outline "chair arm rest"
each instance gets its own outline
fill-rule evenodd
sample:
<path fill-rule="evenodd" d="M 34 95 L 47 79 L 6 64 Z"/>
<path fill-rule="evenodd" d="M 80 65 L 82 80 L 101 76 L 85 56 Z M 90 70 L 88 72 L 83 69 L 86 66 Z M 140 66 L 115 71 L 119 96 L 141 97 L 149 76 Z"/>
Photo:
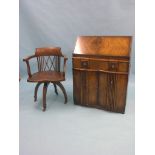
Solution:
<path fill-rule="evenodd" d="M 62 53 L 62 57 L 65 57 L 63 58 L 68 60 L 67 56 L 63 54 Z"/>
<path fill-rule="evenodd" d="M 25 60 L 27 67 L 27 71 L 29 78 L 32 76 L 29 62 L 30 59 L 36 57 L 35 55 L 30 55 L 32 56 L 29 56 L 23 59 L 24 62 Z"/>
<path fill-rule="evenodd" d="M 65 78 L 66 67 L 66 63 L 68 59 L 65 55 L 64 58 L 64 63 L 63 72 Z"/>
<path fill-rule="evenodd" d="M 23 61 L 27 61 L 32 58 L 37 57 L 34 55 L 30 55 L 32 56 L 29 56 L 23 59 Z"/>

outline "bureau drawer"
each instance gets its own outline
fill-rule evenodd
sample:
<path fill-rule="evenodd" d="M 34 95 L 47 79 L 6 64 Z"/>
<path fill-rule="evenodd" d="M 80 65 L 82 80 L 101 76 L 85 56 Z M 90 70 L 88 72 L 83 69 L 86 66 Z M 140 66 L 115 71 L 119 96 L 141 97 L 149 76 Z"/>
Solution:
<path fill-rule="evenodd" d="M 89 69 L 90 68 L 89 65 L 90 67 L 89 62 L 89 58 L 81 58 L 83 59 L 79 58 L 74 58 L 72 59 L 73 61 L 72 65 L 73 63 L 73 68 L 78 68 Z"/>
<path fill-rule="evenodd" d="M 97 70 L 98 67 L 98 70 L 110 71 L 115 72 L 128 72 L 129 68 L 129 63 L 127 62 L 113 61 L 105 61 L 99 60 L 95 62 L 93 60 L 92 64 L 91 62 L 89 62 L 93 65 L 90 65 L 94 68 L 92 69 L 95 69 L 95 65 Z M 96 63 L 96 65 L 93 64 L 94 63 Z"/>
<path fill-rule="evenodd" d="M 99 70 L 97 71 L 101 70 L 105 71 L 118 72 L 128 72 L 129 68 L 129 63 L 124 61 L 110 60 L 100 59 L 84 58 L 73 58 L 73 68 L 86 69 Z"/>

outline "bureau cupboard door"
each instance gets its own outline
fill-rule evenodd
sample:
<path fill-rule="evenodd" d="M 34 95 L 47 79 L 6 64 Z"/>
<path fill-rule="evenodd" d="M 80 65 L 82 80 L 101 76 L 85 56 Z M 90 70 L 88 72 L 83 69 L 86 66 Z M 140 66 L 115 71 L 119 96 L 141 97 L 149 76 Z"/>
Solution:
<path fill-rule="evenodd" d="M 76 104 L 80 104 L 81 102 L 81 81 L 80 83 L 81 79 L 81 72 L 77 70 L 73 70 L 73 91 L 74 103 Z"/>
<path fill-rule="evenodd" d="M 98 82 L 97 73 L 95 72 L 90 72 L 86 70 L 83 71 L 73 70 L 73 89 L 74 103 L 77 104 L 87 106 L 96 106 L 97 104 L 98 94 L 97 96 L 98 86 Z"/>
<path fill-rule="evenodd" d="M 81 99 L 79 100 L 81 100 L 80 104 L 83 105 L 88 105 L 88 94 L 89 96 L 88 91 L 88 83 L 87 76 L 87 72 L 83 71 L 81 71 L 81 78 L 79 82 L 78 83 L 81 87 L 81 89 L 79 93 L 80 93 Z"/>
<path fill-rule="evenodd" d="M 108 107 L 107 105 L 107 110 L 112 111 L 118 111 L 116 110 L 117 104 L 117 75 L 112 73 L 108 73 L 107 76 L 107 85 L 108 83 L 107 92 L 107 101 Z"/>
<path fill-rule="evenodd" d="M 116 84 L 117 80 L 116 79 L 116 75 L 114 74 L 100 72 L 99 75 L 99 99 L 98 103 L 100 108 L 110 111 L 115 111 L 116 103 Z"/>
<path fill-rule="evenodd" d="M 108 82 L 107 84 L 108 74 L 107 73 L 99 72 L 99 87 L 98 92 L 99 96 L 98 94 L 98 100 L 99 108 L 106 109 L 108 110 L 109 108 L 108 109 L 109 106 L 107 100 L 108 91 L 107 93 L 108 87 Z"/>
<path fill-rule="evenodd" d="M 106 73 L 101 73 L 103 72 L 99 73 L 99 97 L 98 101 L 99 107 L 109 111 L 120 112 L 120 113 L 124 113 L 125 109 L 126 100 L 127 84 L 128 75 L 124 74 L 120 74 Z"/>
<path fill-rule="evenodd" d="M 84 70 L 86 71 L 81 71 L 81 79 L 79 83 L 80 83 L 81 87 L 81 105 L 90 106 L 96 106 L 97 104 L 97 98 L 98 100 L 97 92 L 98 84 L 97 73 L 94 71 L 90 71 Z"/>
<path fill-rule="evenodd" d="M 91 107 L 92 106 L 96 107 L 98 102 L 98 72 L 94 71 L 88 71 L 87 74 L 87 87 L 88 91 L 87 89 L 88 93 L 87 91 L 88 99 L 88 103 Z"/>
<path fill-rule="evenodd" d="M 117 89 L 116 94 L 116 104 L 117 102 L 115 109 L 115 111 L 122 113 L 126 112 L 125 111 L 126 99 L 127 91 L 128 75 L 126 74 L 117 74 L 117 78 L 116 89 L 117 87 L 116 91 Z"/>

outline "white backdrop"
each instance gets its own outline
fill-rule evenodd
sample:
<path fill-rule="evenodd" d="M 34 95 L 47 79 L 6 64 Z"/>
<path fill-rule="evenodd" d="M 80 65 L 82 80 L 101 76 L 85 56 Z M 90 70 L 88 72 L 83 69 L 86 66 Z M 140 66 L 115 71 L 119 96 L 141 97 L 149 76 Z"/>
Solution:
<path fill-rule="evenodd" d="M 71 58 L 77 36 L 82 35 L 130 35 L 134 36 L 134 0 L 20 0 L 20 63 L 20 73 L 21 77 L 26 75 L 26 67 L 22 60 L 23 57 L 33 54 L 35 47 L 56 46 L 60 46 L 65 54 L 70 58 L 68 62 L 68 75 L 71 75 Z M 132 58 L 131 60 L 132 66 L 131 72 L 134 73 L 134 41 L 133 39 Z"/>

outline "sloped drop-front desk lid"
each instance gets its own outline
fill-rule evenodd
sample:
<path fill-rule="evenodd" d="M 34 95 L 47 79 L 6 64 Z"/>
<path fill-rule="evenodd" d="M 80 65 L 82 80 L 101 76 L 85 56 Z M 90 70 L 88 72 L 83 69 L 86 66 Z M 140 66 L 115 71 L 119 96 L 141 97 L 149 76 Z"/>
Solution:
<path fill-rule="evenodd" d="M 131 47 L 131 43 L 132 37 L 130 36 L 81 36 L 77 38 L 75 49 L 73 54 L 86 55 L 96 55 L 113 56 L 120 56 L 129 57 L 130 55 Z"/>

